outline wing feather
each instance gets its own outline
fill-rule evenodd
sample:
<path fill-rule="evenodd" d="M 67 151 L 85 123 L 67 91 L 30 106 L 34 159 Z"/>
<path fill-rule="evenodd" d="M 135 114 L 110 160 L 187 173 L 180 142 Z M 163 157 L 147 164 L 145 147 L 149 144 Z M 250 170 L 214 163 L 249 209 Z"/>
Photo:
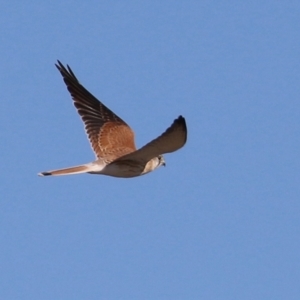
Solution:
<path fill-rule="evenodd" d="M 80 84 L 74 73 L 67 64 L 67 69 L 59 60 L 56 66 L 62 76 L 67 88 L 71 95 L 75 106 L 85 125 L 85 129 L 97 158 L 102 158 L 107 162 L 111 162 L 117 158 L 136 150 L 134 139 L 134 134 L 130 127 L 125 122 L 102 103 Z"/>
<path fill-rule="evenodd" d="M 174 120 L 173 124 L 161 135 L 157 138 L 153 140 L 138 150 L 117 159 L 117 161 L 126 160 L 137 160 L 145 163 L 149 161 L 153 158 L 166 153 L 170 153 L 175 151 L 179 149 L 185 145 L 187 138 L 187 128 L 185 120 L 182 116 L 180 116 Z"/>

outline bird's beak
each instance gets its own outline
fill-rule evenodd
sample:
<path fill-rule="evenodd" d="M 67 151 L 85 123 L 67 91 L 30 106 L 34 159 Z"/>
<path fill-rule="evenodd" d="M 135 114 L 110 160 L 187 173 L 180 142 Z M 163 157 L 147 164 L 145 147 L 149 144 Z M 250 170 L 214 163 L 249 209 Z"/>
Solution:
<path fill-rule="evenodd" d="M 164 162 L 161 164 L 165 167 L 166 167 L 166 163 Z"/>

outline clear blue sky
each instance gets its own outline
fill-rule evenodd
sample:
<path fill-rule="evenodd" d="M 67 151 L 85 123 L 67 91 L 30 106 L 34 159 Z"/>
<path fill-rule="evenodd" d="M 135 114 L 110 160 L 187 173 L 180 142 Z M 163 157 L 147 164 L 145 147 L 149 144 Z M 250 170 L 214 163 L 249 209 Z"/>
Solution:
<path fill-rule="evenodd" d="M 129 1 L 3 1 L 0 5 L 0 80 L 1 90 L 0 113 L 1 136 L 0 175 L 0 299 L 44 300 L 63 299 L 263 299 L 300 299 L 300 87 L 300 2 L 294 1 Z M 189 136 L 186 146 L 178 152 L 165 156 L 167 166 L 148 175 L 132 179 L 120 179 L 94 175 L 81 175 L 39 178 L 37 172 L 93 161 L 94 156 L 84 132 L 83 126 L 59 73 L 54 66 L 56 59 L 69 64 L 83 85 L 135 129 L 137 146 L 141 146 L 164 131 L 179 114 L 187 119 Z"/>

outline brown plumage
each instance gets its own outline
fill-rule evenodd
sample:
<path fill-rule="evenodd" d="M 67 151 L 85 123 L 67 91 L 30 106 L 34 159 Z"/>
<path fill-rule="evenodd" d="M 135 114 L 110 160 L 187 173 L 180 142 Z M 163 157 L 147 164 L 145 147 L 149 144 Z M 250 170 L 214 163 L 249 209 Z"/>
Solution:
<path fill-rule="evenodd" d="M 59 60 L 57 66 L 71 95 L 75 106 L 85 125 L 85 129 L 97 158 L 102 158 L 108 163 L 117 158 L 136 150 L 134 142 L 134 134 L 130 127 L 121 119 L 83 87 L 79 82 L 69 66 L 67 64 L 67 70 Z"/>
<path fill-rule="evenodd" d="M 86 132 L 96 156 L 97 160 L 91 163 L 69 168 L 50 171 L 39 173 L 40 176 L 74 174 L 83 173 L 100 174 L 118 177 L 133 177 L 145 174 L 165 164 L 162 154 L 176 151 L 186 143 L 187 137 L 187 129 L 185 119 L 181 116 L 174 120 L 173 124 L 160 136 L 144 146 L 140 149 L 136 150 L 134 139 L 134 133 L 128 125 L 82 86 L 69 66 L 65 67 L 59 60 L 56 66 L 61 74 L 74 102 L 76 108 L 84 123 Z"/>

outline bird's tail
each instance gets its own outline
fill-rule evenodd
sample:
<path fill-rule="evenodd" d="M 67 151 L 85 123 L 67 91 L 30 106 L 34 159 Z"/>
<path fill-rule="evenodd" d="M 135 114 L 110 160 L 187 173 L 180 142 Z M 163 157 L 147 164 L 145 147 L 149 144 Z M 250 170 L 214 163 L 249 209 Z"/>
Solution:
<path fill-rule="evenodd" d="M 84 173 L 87 173 L 91 171 L 91 166 L 87 164 L 88 165 L 83 165 L 77 166 L 61 169 L 54 170 L 38 173 L 39 176 L 48 176 L 52 175 L 53 176 L 68 175 Z"/>

